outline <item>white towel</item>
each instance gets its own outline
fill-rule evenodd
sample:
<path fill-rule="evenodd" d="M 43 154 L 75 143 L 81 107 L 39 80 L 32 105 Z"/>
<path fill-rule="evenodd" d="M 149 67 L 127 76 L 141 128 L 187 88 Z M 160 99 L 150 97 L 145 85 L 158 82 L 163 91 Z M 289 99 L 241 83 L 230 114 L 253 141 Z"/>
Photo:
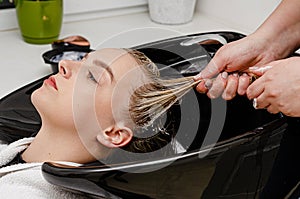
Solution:
<path fill-rule="evenodd" d="M 18 153 L 26 149 L 31 142 L 32 142 L 34 138 L 30 137 L 31 138 L 24 138 L 14 142 L 8 145 L 4 144 L 1 144 L 0 149 L 0 166 L 4 165 L 8 163 L 13 160 Z"/>
<path fill-rule="evenodd" d="M 49 183 L 43 178 L 41 168 L 42 163 L 26 163 L 24 164 L 18 164 L 5 167 L 0 169 L 0 198 L 11 199 L 20 199 L 18 198 L 27 199 L 74 199 L 89 198 L 89 197 L 62 189 L 61 187 L 53 185 Z M 8 145 L 4 144 L 0 144 L 0 166 L 9 163 L 20 152 L 26 149 L 31 142 L 35 138 L 24 138 Z"/>

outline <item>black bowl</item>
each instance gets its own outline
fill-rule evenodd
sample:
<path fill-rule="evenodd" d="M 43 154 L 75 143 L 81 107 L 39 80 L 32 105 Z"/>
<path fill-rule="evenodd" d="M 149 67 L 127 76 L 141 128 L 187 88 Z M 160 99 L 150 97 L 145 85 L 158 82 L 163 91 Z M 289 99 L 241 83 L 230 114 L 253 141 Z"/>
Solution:
<path fill-rule="evenodd" d="M 79 61 L 88 53 L 92 51 L 92 49 L 86 48 L 79 49 L 78 47 L 74 48 L 70 48 L 62 49 L 59 48 L 48 51 L 44 53 L 43 53 L 42 57 L 43 57 L 45 63 L 50 64 L 52 69 L 53 73 L 57 73 L 58 71 L 58 64 L 60 60 L 68 60 Z"/>

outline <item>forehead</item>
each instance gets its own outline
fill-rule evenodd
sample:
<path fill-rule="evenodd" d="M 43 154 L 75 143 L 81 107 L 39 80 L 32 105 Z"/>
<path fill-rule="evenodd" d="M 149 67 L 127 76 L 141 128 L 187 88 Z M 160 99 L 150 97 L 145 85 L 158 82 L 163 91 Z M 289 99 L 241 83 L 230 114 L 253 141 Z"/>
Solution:
<path fill-rule="evenodd" d="M 124 73 L 127 73 L 133 69 L 139 71 L 141 69 L 139 61 L 130 53 L 126 50 L 124 49 L 106 48 L 89 53 L 86 58 L 85 63 L 91 66 L 95 66 L 98 64 L 94 64 L 98 61 L 97 60 L 105 64 L 112 72 L 114 77 L 120 77 L 124 75 Z"/>
<path fill-rule="evenodd" d="M 105 64 L 110 65 L 117 61 L 121 59 L 123 60 L 130 59 L 130 56 L 128 52 L 122 49 L 116 49 L 106 48 L 108 49 L 103 49 L 95 51 L 92 52 L 87 55 L 87 61 L 100 60 L 105 63 Z"/>

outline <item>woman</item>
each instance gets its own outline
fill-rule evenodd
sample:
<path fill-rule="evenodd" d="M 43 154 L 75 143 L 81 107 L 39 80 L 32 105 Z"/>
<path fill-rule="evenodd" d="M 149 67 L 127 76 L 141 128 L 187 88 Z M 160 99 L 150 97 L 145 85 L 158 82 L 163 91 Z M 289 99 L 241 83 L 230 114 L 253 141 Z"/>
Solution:
<path fill-rule="evenodd" d="M 63 198 L 67 197 L 74 198 L 83 196 L 65 191 L 47 183 L 42 177 L 40 167 L 42 162 L 49 161 L 62 161 L 66 164 L 83 164 L 106 158 L 112 153 L 113 149 L 128 146 L 133 137 L 133 130 L 137 128 L 136 121 L 132 121 L 129 111 L 130 98 L 135 89 L 152 81 L 151 77 L 156 76 L 157 70 L 150 60 L 140 52 L 122 49 L 102 49 L 88 54 L 81 62 L 64 60 L 59 63 L 59 72 L 45 80 L 42 86 L 32 93 L 31 100 L 41 117 L 42 125 L 35 138 L 24 138 L 8 145 L 2 146 L 0 154 L 0 164 L 1 168 L 0 189 L 1 197 L 8 198 L 16 197 L 21 198 Z"/>

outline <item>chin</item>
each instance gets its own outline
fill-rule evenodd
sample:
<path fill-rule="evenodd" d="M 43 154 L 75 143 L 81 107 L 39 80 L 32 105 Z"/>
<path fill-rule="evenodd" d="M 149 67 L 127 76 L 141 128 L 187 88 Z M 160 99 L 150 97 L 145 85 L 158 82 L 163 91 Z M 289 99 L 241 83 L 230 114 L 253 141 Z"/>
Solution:
<path fill-rule="evenodd" d="M 40 92 L 38 91 L 41 89 L 38 89 L 34 91 L 31 95 L 31 101 L 35 108 L 38 109 L 39 101 Z"/>
<path fill-rule="evenodd" d="M 55 96 L 47 91 L 48 90 L 43 87 L 45 86 L 42 86 L 34 91 L 31 96 L 31 101 L 36 108 L 41 107 L 47 107 L 52 105 L 55 101 L 56 96 Z"/>
<path fill-rule="evenodd" d="M 41 88 L 39 88 L 32 93 L 31 97 L 31 101 L 33 105 L 36 109 L 40 115 L 40 116 L 45 115 L 42 113 L 48 113 L 48 115 L 51 111 L 55 110 L 55 105 L 54 107 L 51 105 L 51 101 L 53 101 L 46 96 L 48 95 L 44 92 L 43 92 Z M 53 110 L 51 110 L 52 108 Z"/>

